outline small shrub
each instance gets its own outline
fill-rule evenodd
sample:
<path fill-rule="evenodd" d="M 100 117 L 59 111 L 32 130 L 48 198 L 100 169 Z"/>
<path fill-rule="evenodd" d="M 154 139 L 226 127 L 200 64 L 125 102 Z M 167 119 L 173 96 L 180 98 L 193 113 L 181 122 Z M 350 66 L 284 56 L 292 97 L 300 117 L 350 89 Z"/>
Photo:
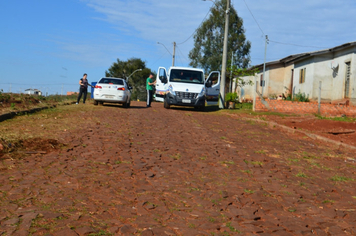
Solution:
<path fill-rule="evenodd" d="M 304 93 L 298 92 L 299 93 L 295 94 L 293 100 L 296 101 L 303 102 L 307 102 L 311 101 L 309 99 L 309 95 L 307 95 L 303 92 Z"/>
<path fill-rule="evenodd" d="M 225 97 L 225 101 L 228 102 L 233 101 L 237 101 L 238 97 L 237 93 L 232 93 L 228 92 L 230 93 L 226 93 Z"/>

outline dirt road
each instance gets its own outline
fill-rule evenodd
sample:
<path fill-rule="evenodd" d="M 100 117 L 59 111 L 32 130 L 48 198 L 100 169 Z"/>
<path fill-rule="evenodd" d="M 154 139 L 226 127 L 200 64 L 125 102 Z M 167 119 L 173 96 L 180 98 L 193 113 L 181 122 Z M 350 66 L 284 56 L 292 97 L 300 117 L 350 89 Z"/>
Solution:
<path fill-rule="evenodd" d="M 72 105 L 1 123 L 0 132 L 14 132 L 13 136 L 28 137 L 12 153 L 3 155 L 0 164 L 0 235 L 202 235 L 356 235 L 356 160 L 353 151 L 327 145 L 297 134 L 287 134 L 258 123 L 240 120 L 226 115 L 222 112 L 198 112 L 188 109 L 164 109 L 162 104 L 154 103 L 152 108 L 145 108 L 145 103 L 133 102 L 130 109 L 114 106 Z"/>

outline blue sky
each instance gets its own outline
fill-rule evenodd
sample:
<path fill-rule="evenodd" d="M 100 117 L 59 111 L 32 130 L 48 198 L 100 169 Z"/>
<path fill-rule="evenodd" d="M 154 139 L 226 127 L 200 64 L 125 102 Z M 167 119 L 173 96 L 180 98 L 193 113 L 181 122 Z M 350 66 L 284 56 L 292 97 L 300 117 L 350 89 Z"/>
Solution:
<path fill-rule="evenodd" d="M 97 82 L 116 59 L 125 60 L 136 57 L 146 61 L 146 66 L 154 71 L 160 66 L 170 67 L 172 59 L 166 48 L 156 42 L 163 43 L 172 54 L 173 42 L 177 42 L 176 66 L 189 66 L 188 54 L 193 46 L 193 37 L 189 38 L 205 17 L 213 3 L 209 1 L 195 0 L 40 0 L 1 0 L 0 5 L 0 90 L 18 92 L 28 88 L 36 88 L 54 95 L 78 90 L 78 82 L 84 73 L 88 73 L 89 82 Z M 262 64 L 264 56 L 264 35 L 268 35 L 270 42 L 267 49 L 267 61 L 277 60 L 292 54 L 330 48 L 347 42 L 356 41 L 356 0 L 301 0 L 297 1 L 287 0 L 231 0 L 233 6 L 243 20 L 247 38 L 251 43 L 251 65 Z"/>

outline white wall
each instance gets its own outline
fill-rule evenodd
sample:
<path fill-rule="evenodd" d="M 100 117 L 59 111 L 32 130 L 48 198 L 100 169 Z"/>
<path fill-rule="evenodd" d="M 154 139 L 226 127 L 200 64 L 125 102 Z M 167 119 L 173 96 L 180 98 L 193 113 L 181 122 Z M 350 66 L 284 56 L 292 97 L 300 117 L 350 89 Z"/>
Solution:
<path fill-rule="evenodd" d="M 316 55 L 310 58 L 295 63 L 293 84 L 294 88 L 294 93 L 303 92 L 314 100 L 318 100 L 319 88 L 319 81 L 322 81 L 322 87 L 321 98 L 325 101 L 331 101 L 343 99 L 344 97 L 346 66 L 346 62 L 351 62 L 350 95 L 351 98 L 356 98 L 356 91 L 353 90 L 356 84 L 355 78 L 356 72 L 355 47 L 350 49 L 346 49 L 338 52 L 332 52 L 320 55 Z M 306 67 L 306 74 L 305 83 L 300 84 L 299 81 L 300 70 Z M 330 67 L 330 62 L 332 61 L 338 62 L 339 66 L 334 72 Z"/>

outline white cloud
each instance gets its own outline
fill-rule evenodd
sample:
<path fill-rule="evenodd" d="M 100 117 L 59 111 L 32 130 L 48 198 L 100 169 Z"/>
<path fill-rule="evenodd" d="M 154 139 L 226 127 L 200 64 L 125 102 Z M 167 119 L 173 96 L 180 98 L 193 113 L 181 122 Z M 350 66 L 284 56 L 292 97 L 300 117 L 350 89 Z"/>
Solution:
<path fill-rule="evenodd" d="M 305 0 L 297 1 L 275 0 L 267 2 L 263 0 L 245 0 L 264 33 L 268 35 L 271 41 L 286 43 L 287 44 L 278 44 L 271 42 L 268 47 L 268 60 L 280 59 L 291 54 L 331 47 L 347 42 L 356 40 L 356 33 L 353 29 L 354 25 L 353 19 L 356 14 L 356 4 L 354 0 Z M 151 48 L 158 41 L 164 43 L 170 50 L 172 42 L 180 43 L 186 40 L 201 23 L 212 3 L 199 0 L 182 0 L 178 1 L 168 0 L 164 1 L 158 0 L 134 0 L 128 1 L 106 0 L 81 0 L 103 16 L 99 19 L 111 24 L 119 31 L 129 36 L 135 36 L 152 43 Z M 232 4 L 243 19 L 247 37 L 252 43 L 251 55 L 253 64 L 262 63 L 264 51 L 264 38 L 262 33 L 242 0 L 232 0 Z M 193 38 L 179 47 L 182 53 L 181 60 L 186 61 L 189 52 L 193 46 Z M 156 46 L 160 56 L 166 50 L 162 47 Z M 145 54 L 149 54 L 148 49 L 142 48 Z M 295 45 L 312 46 L 320 47 L 299 47 Z"/>

